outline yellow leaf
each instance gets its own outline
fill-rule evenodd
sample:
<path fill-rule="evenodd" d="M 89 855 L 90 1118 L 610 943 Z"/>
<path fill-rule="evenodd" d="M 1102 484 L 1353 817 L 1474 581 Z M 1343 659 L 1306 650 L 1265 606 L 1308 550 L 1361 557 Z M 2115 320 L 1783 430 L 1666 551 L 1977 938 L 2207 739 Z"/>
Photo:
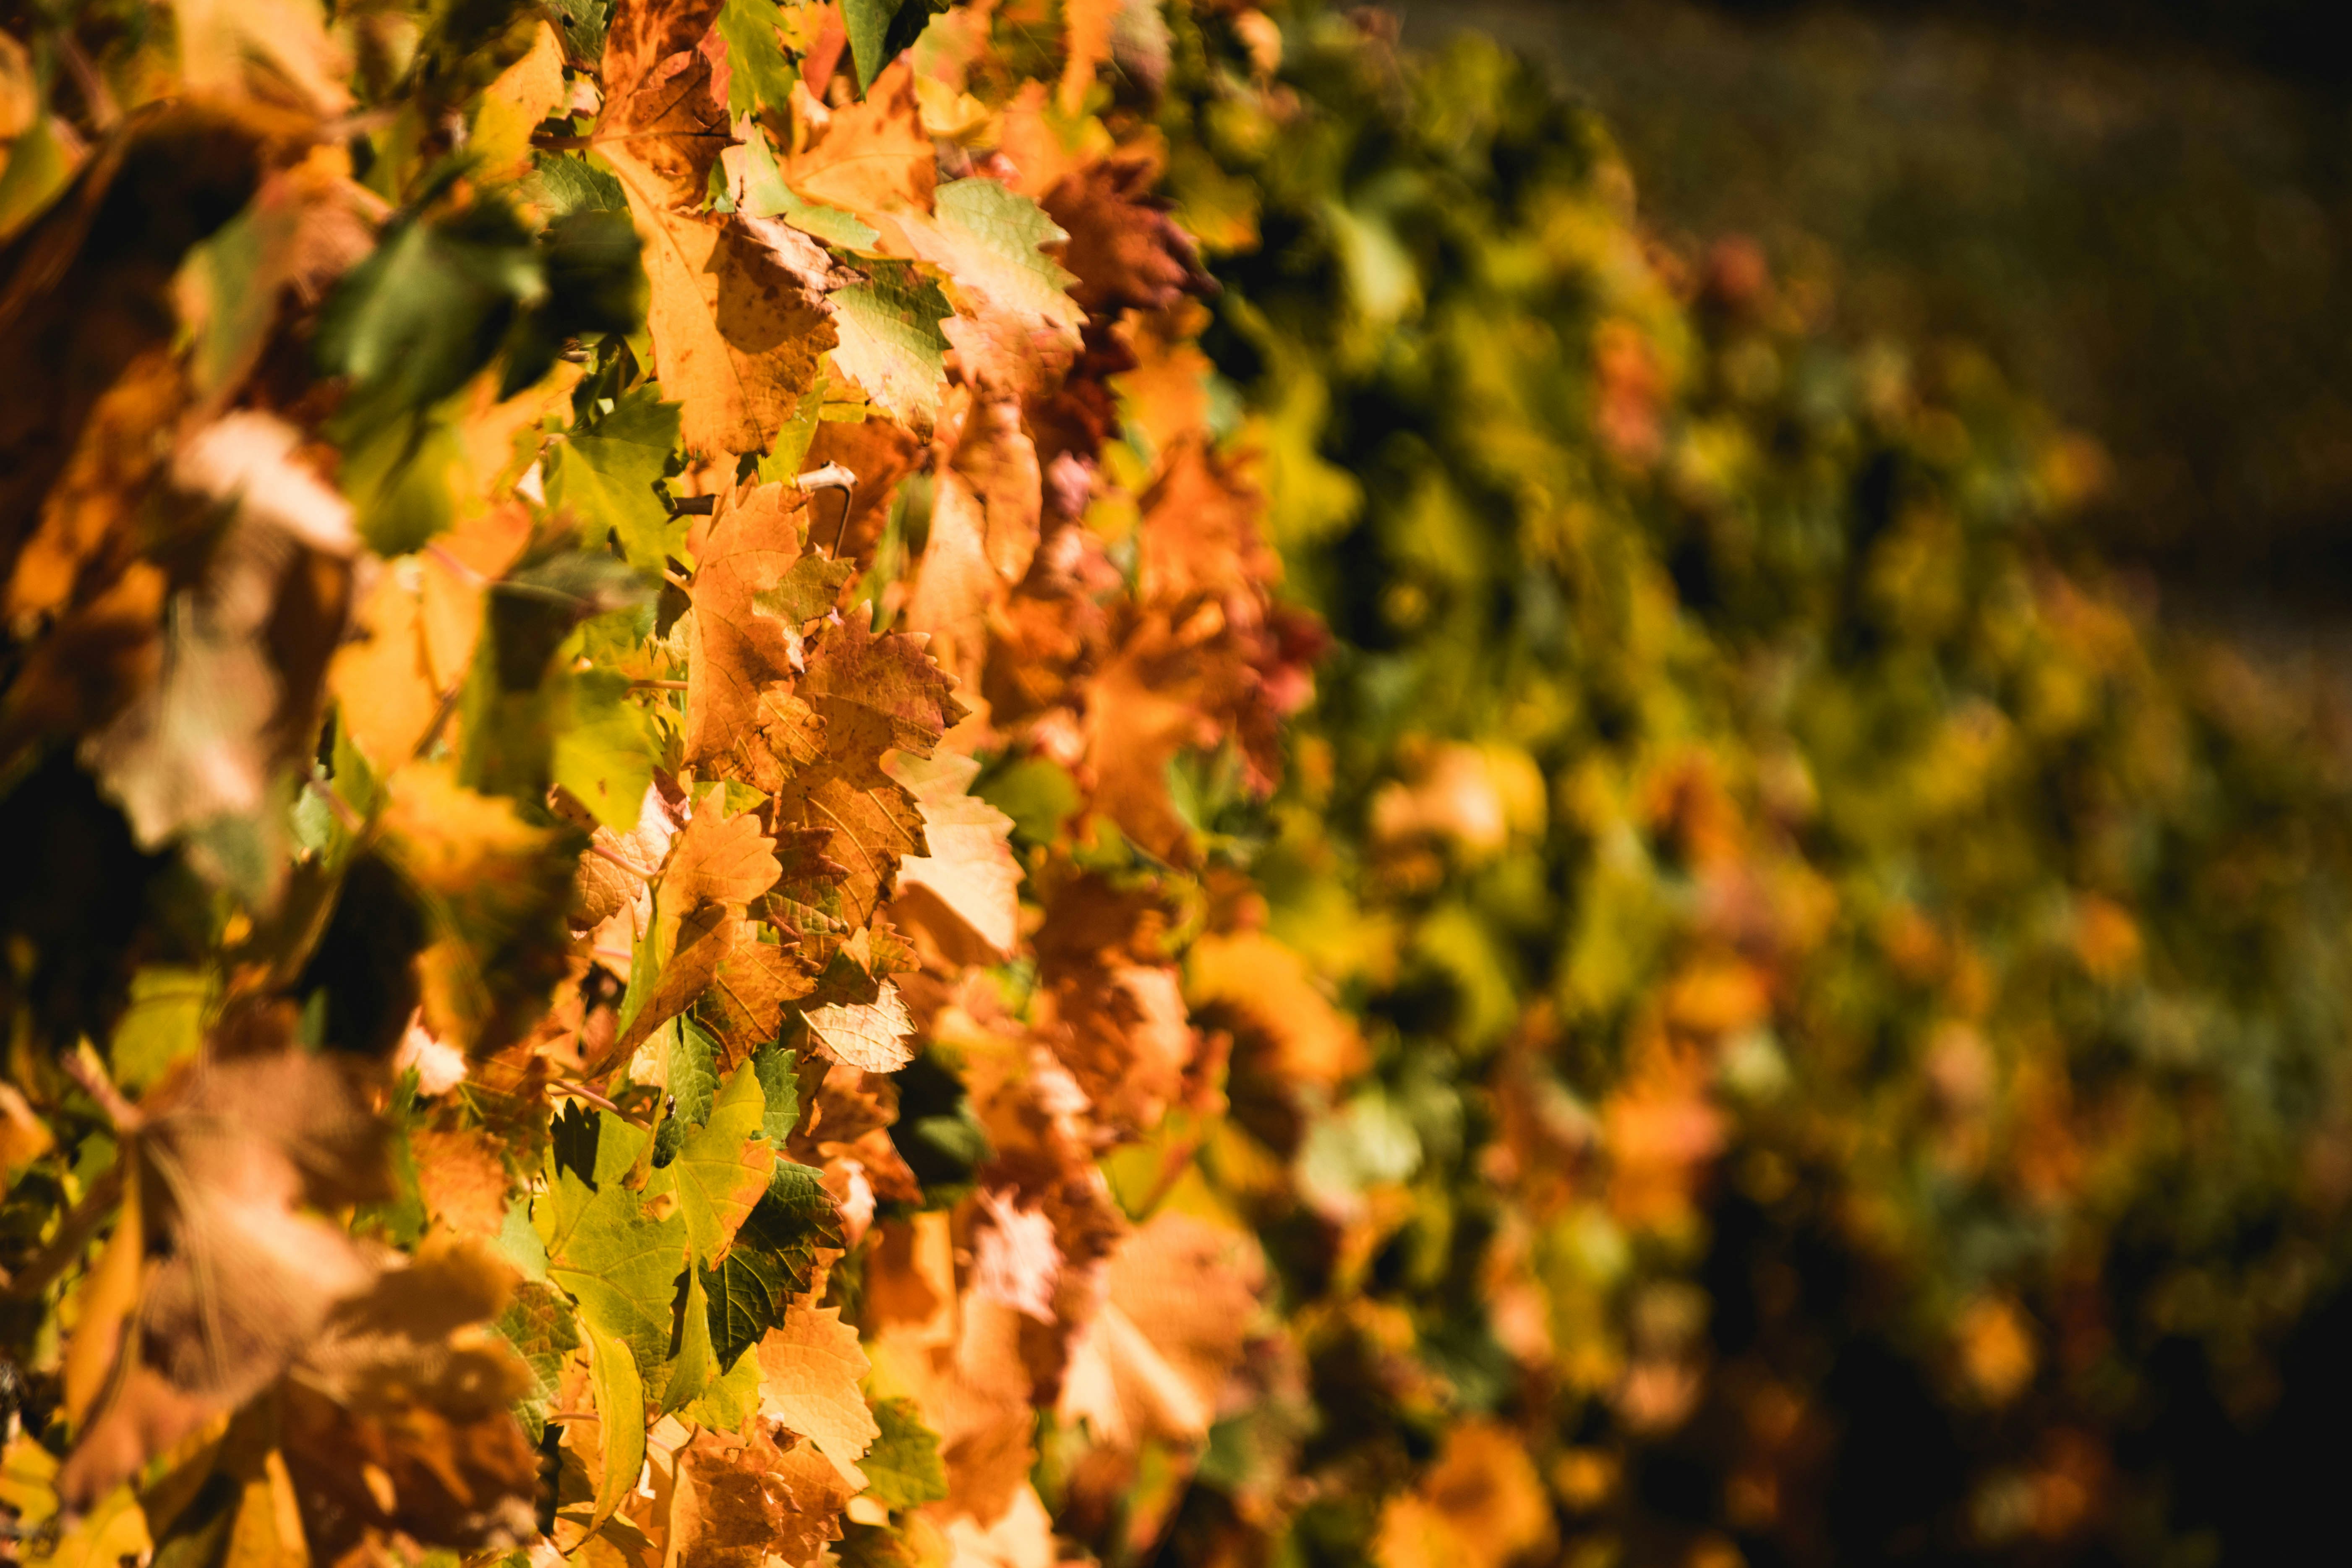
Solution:
<path fill-rule="evenodd" d="M 673 212 L 654 204 L 649 180 L 617 152 L 614 157 L 644 241 L 649 289 L 647 321 L 662 394 L 681 404 L 681 445 L 702 456 L 761 451 L 770 445 L 798 400 L 817 379 L 819 356 L 838 342 L 829 313 L 795 281 L 756 240 L 733 225 L 690 212 Z"/>
<path fill-rule="evenodd" d="M 912 1059 L 913 1053 L 907 1044 L 914 1025 L 895 984 L 886 978 L 880 984 L 877 1001 L 871 1004 L 830 1004 L 809 1010 L 804 1016 L 812 1036 L 824 1054 L 833 1059 L 869 1072 L 892 1073 Z"/>
<path fill-rule="evenodd" d="M 850 1472 L 878 1435 L 879 1427 L 865 1402 L 860 1386 L 869 1366 L 855 1329 L 842 1321 L 837 1309 L 813 1309 L 795 1305 L 789 1308 L 781 1325 L 768 1332 L 759 1344 L 763 1413 L 806 1438 L 839 1468 Z"/>
<path fill-rule="evenodd" d="M 794 87 L 793 104 L 796 148 L 782 164 L 786 183 L 805 199 L 842 208 L 878 227 L 898 214 L 929 212 L 932 202 L 939 157 L 923 125 L 911 62 L 903 58 L 880 73 L 860 103 L 830 110 L 809 94 L 803 83 Z"/>
<path fill-rule="evenodd" d="M 47 1561 L 46 1568 L 118 1568 L 121 1562 L 146 1563 L 153 1551 L 147 1521 L 131 1487 L 124 1485 L 112 1488 L 60 1539 Z"/>
<path fill-rule="evenodd" d="M 966 792 L 981 768 L 975 760 L 949 752 L 922 760 L 900 752 L 885 769 L 913 793 L 922 816 L 929 854 L 900 861 L 898 899 L 903 902 L 919 888 L 936 900 L 1001 960 L 1011 955 L 1018 942 L 1020 868 L 1008 844 L 1013 821 L 997 809 Z"/>
<path fill-rule="evenodd" d="M 318 0 L 173 0 L 183 80 L 189 89 L 287 103 L 324 115 L 349 108 L 349 94 L 341 83 L 348 66 L 327 34 Z"/>
<path fill-rule="evenodd" d="M 1187 994 L 1197 1007 L 1222 1003 L 1247 1016 L 1273 1037 L 1278 1051 L 1276 1070 L 1288 1081 L 1333 1088 L 1369 1066 L 1365 1045 L 1354 1024 L 1323 994 L 1303 958 L 1292 949 L 1259 932 L 1206 936 L 1193 945 L 1187 958 Z"/>
<path fill-rule="evenodd" d="M 136 1306 L 147 1238 L 142 1220 L 138 1165 L 130 1164 L 116 1227 L 97 1267 L 86 1276 L 78 1293 L 73 1332 L 66 1347 L 63 1373 L 66 1412 L 79 1430 L 99 1399 L 115 1361 L 128 1318 Z"/>
<path fill-rule="evenodd" d="M 1491 1421 L 1466 1421 L 1451 1429 L 1438 1460 L 1413 1492 L 1391 1499 L 1383 1509 L 1372 1552 L 1379 1568 L 1496 1568 L 1551 1541 L 1553 1515 L 1538 1473 L 1518 1439 Z"/>
<path fill-rule="evenodd" d="M 597 1480 L 592 1526 L 601 1525 L 635 1489 L 644 1461 L 646 1436 L 645 1398 L 640 1373 L 626 1343 L 599 1328 L 592 1317 L 583 1314 L 578 1321 L 591 1351 L 591 1375 L 598 1417 L 602 1469 Z"/>
<path fill-rule="evenodd" d="M 1238 1360 L 1255 1311 L 1263 1270 L 1245 1237 L 1184 1214 L 1164 1211 L 1123 1241 L 1110 1261 L 1104 1305 L 1074 1350 L 1060 1405 L 1065 1420 L 1087 1419 L 1100 1442 L 1129 1449 L 1154 1436 L 1189 1444 L 1205 1437 L 1224 1384 Z"/>
<path fill-rule="evenodd" d="M 485 89 L 467 151 L 481 159 L 485 175 L 491 180 L 517 179 L 530 171 L 530 135 L 568 96 L 562 72 L 562 56 L 551 25 L 540 21 L 530 50 Z"/>

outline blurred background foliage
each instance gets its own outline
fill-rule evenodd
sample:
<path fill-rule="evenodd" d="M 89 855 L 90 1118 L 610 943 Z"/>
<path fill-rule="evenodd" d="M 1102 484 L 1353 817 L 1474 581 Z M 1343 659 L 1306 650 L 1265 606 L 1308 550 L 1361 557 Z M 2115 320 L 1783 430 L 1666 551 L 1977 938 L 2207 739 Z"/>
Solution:
<path fill-rule="evenodd" d="M 1166 109 L 1175 194 L 1224 285 L 1204 344 L 1242 404 L 1294 593 L 1336 637 L 1271 820 L 1242 831 L 1266 921 L 1360 1019 L 1373 1070 L 1327 1104 L 1296 1089 L 1302 1042 L 1277 1005 L 1234 1005 L 1233 1116 L 1203 1162 L 1266 1238 L 1303 1357 L 1295 1389 L 1220 1428 L 1228 1456 L 1294 1443 L 1305 1485 L 1272 1500 L 1216 1446 L 1178 1517 L 1175 1561 L 1215 1560 L 1286 1507 L 1288 1562 L 2269 1562 L 2320 1521 L 2335 1444 L 2311 1440 L 2346 1390 L 2352 826 L 2342 717 L 2324 679 L 2158 618 L 2145 559 L 2199 560 L 2168 529 L 2227 531 L 2223 503 L 2146 465 L 2200 461 L 2282 535 L 2320 516 L 2264 500 L 2252 397 L 2322 405 L 2332 342 L 2261 294 L 2279 257 L 2228 215 L 2293 210 L 2331 290 L 2334 234 L 2289 137 L 2266 187 L 2142 81 L 2147 184 L 2062 234 L 2035 226 L 2129 157 L 2094 127 L 2055 168 L 1999 125 L 1915 125 L 1912 143 L 1990 162 L 1923 184 L 1874 97 L 2035 105 L 2000 44 L 1916 50 L 1919 81 L 1823 67 L 1813 47 L 1898 50 L 1900 32 L 1801 34 L 1735 98 L 1698 71 L 1614 127 L 1462 22 L 1511 16 L 1552 40 L 1616 41 L 1614 89 L 1664 82 L 1683 57 L 1636 47 L 1643 13 L 1445 8 L 1433 54 L 1401 48 L 1390 15 L 1281 8 L 1282 57 L 1210 14 Z M 2123 242 L 2156 205 L 2202 206 L 2195 172 L 2233 205 L 2192 218 L 2217 237 L 2133 271 Z M 2300 390 L 2208 375 L 2242 328 L 2301 366 Z M 2105 288 L 2116 308 L 2011 377 L 1997 350 L 2048 335 Z M 2106 451 L 2048 411 L 2070 384 L 2114 401 Z M 2128 325 L 2203 291 L 2212 311 L 2163 346 Z M 1965 256 L 1926 252 L 1953 209 L 2000 216 Z M 2273 100 L 2220 85 L 2257 142 Z M 2114 498 L 2161 494 L 2137 536 Z M 2185 447 L 2167 433 L 2199 419 L 2231 428 Z M 1644 134 L 1667 195 L 1652 222 Z"/>
<path fill-rule="evenodd" d="M 1603 112 L 1640 179 L 1645 220 L 1685 241 L 1751 235 L 1837 331 L 1924 342 L 1958 336 L 1990 352 L 2026 389 L 2108 447 L 2116 472 L 2086 520 L 2107 548 L 2155 565 L 2177 605 L 2235 621 L 2341 605 L 2342 520 L 2352 499 L 2352 179 L 2342 50 L 2324 47 L 2329 8 L 2292 0 L 2249 5 L 1886 0 L 1844 6 L 1673 0 L 1472 0 L 1441 5 L 1399 5 L 1408 42 L 1433 45 L 1459 27 L 1478 28 L 1539 57 L 1555 79 Z"/>

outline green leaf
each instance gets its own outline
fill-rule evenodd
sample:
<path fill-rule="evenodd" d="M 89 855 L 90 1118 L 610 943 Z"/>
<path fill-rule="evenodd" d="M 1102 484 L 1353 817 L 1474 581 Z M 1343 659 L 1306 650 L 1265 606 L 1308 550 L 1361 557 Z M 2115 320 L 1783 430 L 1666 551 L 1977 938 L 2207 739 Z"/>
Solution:
<path fill-rule="evenodd" d="M 762 109 L 784 109 L 792 102 L 792 87 L 798 74 L 783 52 L 776 28 L 778 8 L 772 0 L 726 0 L 716 25 L 726 45 L 730 70 L 729 99 L 730 117 L 758 113 Z"/>
<path fill-rule="evenodd" d="M 764 1094 L 764 1110 L 761 1127 L 762 1136 L 782 1153 L 798 1117 L 797 1053 L 789 1048 L 770 1044 L 756 1054 L 752 1062 Z"/>
<path fill-rule="evenodd" d="M 856 252 L 868 252 L 879 244 L 879 233 L 845 210 L 803 198 L 785 184 L 766 132 L 755 126 L 745 144 L 744 195 L 739 210 L 752 217 L 776 217 L 824 242 Z"/>
<path fill-rule="evenodd" d="M 54 132 L 50 118 L 42 114 L 10 145 L 8 162 L 0 170 L 0 237 L 8 237 L 45 208 L 69 183 L 77 167 Z"/>
<path fill-rule="evenodd" d="M 746 1183 L 756 1178 L 757 1163 L 745 1160 L 761 1128 L 766 1101 L 754 1065 L 745 1062 L 730 1074 L 710 1107 L 709 1123 L 687 1136 L 668 1173 L 675 1184 L 679 1211 L 695 1259 L 707 1266 L 718 1258 L 765 1194 L 758 1189 L 745 1194 Z"/>
<path fill-rule="evenodd" d="M 542 152 L 535 155 L 533 182 L 538 204 L 554 218 L 580 212 L 601 211 L 626 213 L 626 195 L 617 177 L 608 169 L 583 155 L 562 153 Z"/>
<path fill-rule="evenodd" d="M 689 1271 L 683 1303 L 677 1352 L 673 1359 L 660 1405 L 665 1414 L 699 1400 L 714 1381 L 718 1373 L 709 1323 L 709 1311 L 703 1281 Z"/>
<path fill-rule="evenodd" d="M 204 1016 L 213 991 L 208 974 L 199 970 L 147 966 L 131 978 L 128 1005 L 115 1025 L 109 1051 L 114 1082 L 135 1095 L 156 1083 L 175 1062 L 194 1056 L 200 1044 Z"/>
<path fill-rule="evenodd" d="M 643 1195 L 624 1184 L 651 1134 L 608 1112 L 598 1112 L 594 1121 L 593 1177 L 567 1162 L 561 1144 L 551 1148 L 549 1191 L 541 1200 L 551 1207 L 548 1227 L 541 1232 L 550 1253 L 549 1278 L 580 1303 L 582 1321 L 625 1344 L 649 1384 L 668 1358 L 688 1245 L 685 1221 L 675 1212 L 657 1215 Z"/>
<path fill-rule="evenodd" d="M 514 1267 L 526 1281 L 542 1284 L 548 1282 L 546 1246 L 531 1226 L 529 1198 L 517 1198 L 509 1207 L 495 1244 L 503 1257 Z"/>
<path fill-rule="evenodd" d="M 234 390 L 233 384 L 251 366 L 278 316 L 278 289 L 257 286 L 265 262 L 264 219 L 250 206 L 208 237 L 191 248 L 182 265 L 181 282 L 194 287 L 204 302 L 193 324 L 189 372 L 197 389 L 207 397 Z M 277 218 L 279 228 L 288 220 Z"/>
<path fill-rule="evenodd" d="M 551 508 L 572 512 L 597 539 L 609 531 L 618 541 L 627 561 L 650 578 L 659 579 L 667 557 L 683 551 L 688 522 L 673 517 L 656 488 L 667 472 L 678 434 L 678 405 L 662 403 L 649 385 L 628 394 L 591 429 L 573 432 L 550 445 L 543 471 L 546 496 Z"/>
<path fill-rule="evenodd" d="M 875 263 L 870 282 L 846 286 L 826 296 L 840 340 L 831 353 L 836 365 L 854 379 L 877 405 L 899 419 L 927 426 L 937 414 L 947 342 L 939 324 L 954 311 L 935 284 L 905 265 Z"/>
<path fill-rule="evenodd" d="M 636 824 L 657 751 L 649 713 L 630 698 L 630 679 L 613 671 L 591 669 L 566 675 L 567 714 L 555 733 L 551 779 L 588 807 L 601 824 L 625 833 Z"/>
<path fill-rule="evenodd" d="M 971 793 L 1013 819 L 1015 834 L 1034 844 L 1052 844 L 1059 836 L 1064 825 L 1084 803 L 1076 784 L 1068 772 L 1050 758 L 1033 755 L 991 772 L 978 781 Z"/>
<path fill-rule="evenodd" d="M 768 1190 L 737 1231 L 733 1245 L 716 1268 L 702 1272 L 709 1310 L 709 1333 L 720 1366 L 728 1367 L 781 1320 L 786 1300 L 811 1288 L 816 1248 L 840 1245 L 838 1214 L 813 1168 L 780 1159 L 770 1177 Z"/>
<path fill-rule="evenodd" d="M 880 1435 L 858 1464 L 868 1479 L 870 1494 L 894 1511 L 945 1499 L 950 1491 L 936 1435 L 923 1423 L 915 1403 L 906 1399 L 885 1399 L 872 1406 Z"/>
<path fill-rule="evenodd" d="M 507 1308 L 493 1327 L 509 1342 L 531 1374 L 534 1385 L 517 1400 L 517 1414 L 535 1444 L 542 1437 L 546 1415 L 558 1392 L 563 1361 L 580 1343 L 579 1329 L 570 1303 L 559 1292 L 543 1283 L 528 1281 L 518 1287 Z"/>
<path fill-rule="evenodd" d="M 644 1465 L 646 1439 L 646 1400 L 639 1367 L 626 1341 L 602 1329 L 592 1317 L 582 1319 L 591 1350 L 591 1378 L 598 1414 L 604 1461 L 590 1529 L 602 1524 L 635 1489 Z"/>
<path fill-rule="evenodd" d="M 657 1168 L 670 1165 L 689 1133 L 708 1121 L 719 1080 L 715 1063 L 717 1043 L 711 1035 L 689 1018 L 680 1020 L 680 1027 L 669 1032 L 667 1068 L 667 1091 L 673 1103 L 656 1131 L 653 1163 Z"/>
<path fill-rule="evenodd" d="M 339 283 L 321 310 L 315 350 L 326 373 L 352 377 L 362 394 L 345 418 L 365 424 L 388 410 L 420 410 L 457 392 L 492 359 L 518 306 L 542 297 L 547 288 L 541 254 L 529 231 L 503 203 L 483 197 L 449 219 L 395 221 L 377 247 Z"/>
<path fill-rule="evenodd" d="M 339 437 L 344 457 L 337 476 L 338 485 L 353 504 L 355 526 L 373 550 L 386 558 L 412 552 L 450 527 L 455 513 L 449 477 L 465 460 L 462 445 L 451 425 L 427 410 L 372 421 L 355 420 Z"/>
<path fill-rule="evenodd" d="M 754 609 L 797 627 L 835 609 L 841 587 L 857 574 L 855 561 L 835 560 L 811 553 L 800 557 L 773 588 L 755 592 L 753 598 Z"/>
<path fill-rule="evenodd" d="M 1084 311 L 1065 291 L 1076 279 L 1044 249 L 1065 242 L 1069 237 L 1034 201 L 988 177 L 975 176 L 940 185 L 936 192 L 934 222 L 928 228 L 910 221 L 909 232 L 924 259 L 941 267 L 961 290 L 983 296 L 999 308 L 1033 319 L 1042 326 L 1076 335 L 1084 324 Z"/>
<path fill-rule="evenodd" d="M 889 63 L 916 42 L 933 15 L 929 0 L 842 0 L 842 11 L 861 95 Z"/>
<path fill-rule="evenodd" d="M 740 1356 L 730 1370 L 713 1380 L 698 1398 L 680 1413 L 687 1418 L 714 1431 L 740 1431 L 745 1422 L 760 1409 L 761 1369 L 757 1356 Z"/>
<path fill-rule="evenodd" d="M 601 58 L 612 6 L 608 0 L 546 0 L 547 12 L 561 34 L 567 57 L 575 64 L 593 64 Z"/>

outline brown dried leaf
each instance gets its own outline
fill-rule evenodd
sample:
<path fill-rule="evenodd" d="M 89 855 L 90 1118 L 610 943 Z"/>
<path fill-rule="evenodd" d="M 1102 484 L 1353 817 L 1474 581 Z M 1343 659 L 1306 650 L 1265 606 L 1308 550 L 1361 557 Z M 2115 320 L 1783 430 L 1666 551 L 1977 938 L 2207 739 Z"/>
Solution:
<path fill-rule="evenodd" d="M 762 714 L 762 695 L 800 670 L 803 654 L 799 626 L 758 609 L 757 596 L 782 584 L 803 554 L 806 500 L 797 489 L 777 483 L 720 495 L 700 551 L 693 594 L 693 656 L 689 663 L 685 759 L 689 765 L 710 767 L 763 789 L 772 789 L 781 772 L 769 751 L 744 741 L 789 712 Z"/>
<path fill-rule="evenodd" d="M 58 1490 L 69 1508 L 81 1508 L 214 1414 L 237 1406 L 274 1379 L 318 1337 L 337 1304 L 368 1289 L 379 1268 L 340 1227 L 305 1211 L 388 1194 L 382 1128 L 341 1063 L 290 1046 L 291 1011 L 284 1007 L 232 1016 L 193 1072 L 150 1096 L 150 1120 L 130 1145 L 131 1179 L 141 1182 L 139 1209 L 150 1255 L 141 1304 L 117 1354 L 130 1359 L 59 1474 Z"/>
<path fill-rule="evenodd" d="M 853 1493 L 836 1468 L 804 1445 L 781 1451 L 765 1435 L 754 1433 L 748 1440 L 725 1434 L 702 1432 L 679 1454 L 670 1505 L 667 1561 L 680 1568 L 758 1568 L 772 1554 L 798 1568 L 815 1563 L 827 1542 L 842 1539 L 839 1514 Z"/>
<path fill-rule="evenodd" d="M 659 880 L 658 897 L 666 923 L 707 905 L 746 906 L 774 886 L 780 871 L 772 839 L 761 835 L 757 817 L 750 813 L 726 815 L 723 789 L 712 788 L 698 802 L 693 816 L 673 843 Z"/>
<path fill-rule="evenodd" d="M 1201 266 L 1197 245 L 1171 216 L 1171 202 L 1152 193 L 1160 174 L 1157 159 L 1149 153 L 1117 153 L 1060 180 L 1040 203 L 1069 237 L 1061 262 L 1076 279 L 1070 294 L 1092 315 L 1115 316 L 1123 309 L 1165 310 L 1186 296 L 1214 292 L 1215 283 Z"/>

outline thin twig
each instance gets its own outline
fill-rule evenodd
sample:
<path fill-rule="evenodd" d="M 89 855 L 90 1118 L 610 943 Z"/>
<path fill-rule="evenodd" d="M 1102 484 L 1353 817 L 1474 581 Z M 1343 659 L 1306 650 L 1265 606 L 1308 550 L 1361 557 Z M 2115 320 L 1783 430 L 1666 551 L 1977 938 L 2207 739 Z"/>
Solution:
<path fill-rule="evenodd" d="M 121 120 L 121 111 L 110 89 L 70 33 L 61 30 L 52 36 L 52 39 L 74 77 L 89 111 L 93 125 L 101 132 L 112 129 Z"/>
<path fill-rule="evenodd" d="M 75 1051 L 64 1057 L 62 1064 L 67 1073 L 96 1100 L 110 1121 L 119 1137 L 135 1133 L 143 1124 L 143 1118 L 138 1109 L 124 1099 L 111 1081 L 87 1039 L 79 1043 Z"/>
<path fill-rule="evenodd" d="M 94 1179 L 80 1203 L 69 1212 L 47 1247 L 15 1274 L 5 1293 L 18 1299 L 37 1299 L 79 1258 L 91 1234 L 120 1199 L 123 1167 L 119 1162 Z"/>
<path fill-rule="evenodd" d="M 650 880 L 650 874 L 603 845 L 592 841 L 589 846 L 589 851 L 642 881 Z"/>
<path fill-rule="evenodd" d="M 582 1100 L 599 1109 L 627 1119 L 627 1113 L 609 1099 L 589 1087 L 566 1080 L 552 1080 L 548 1087 L 559 1094 Z"/>
<path fill-rule="evenodd" d="M 425 548 L 436 561 L 473 586 L 481 587 L 490 583 L 489 577 L 457 556 L 438 542 L 426 543 Z"/>
<path fill-rule="evenodd" d="M 838 463 L 828 463 L 823 467 L 796 477 L 794 482 L 804 493 L 828 489 L 840 490 L 842 504 L 835 539 L 830 553 L 834 559 L 839 558 L 854 501 L 854 491 L 856 477 L 854 471 Z"/>
<path fill-rule="evenodd" d="M 683 680 L 649 679 L 633 679 L 630 684 L 632 689 L 667 690 L 684 691 L 690 689 L 690 683 Z"/>
<path fill-rule="evenodd" d="M 336 793 L 322 770 L 314 765 L 312 773 L 305 784 L 322 798 L 346 832 L 356 836 L 365 828 L 365 819 Z"/>

